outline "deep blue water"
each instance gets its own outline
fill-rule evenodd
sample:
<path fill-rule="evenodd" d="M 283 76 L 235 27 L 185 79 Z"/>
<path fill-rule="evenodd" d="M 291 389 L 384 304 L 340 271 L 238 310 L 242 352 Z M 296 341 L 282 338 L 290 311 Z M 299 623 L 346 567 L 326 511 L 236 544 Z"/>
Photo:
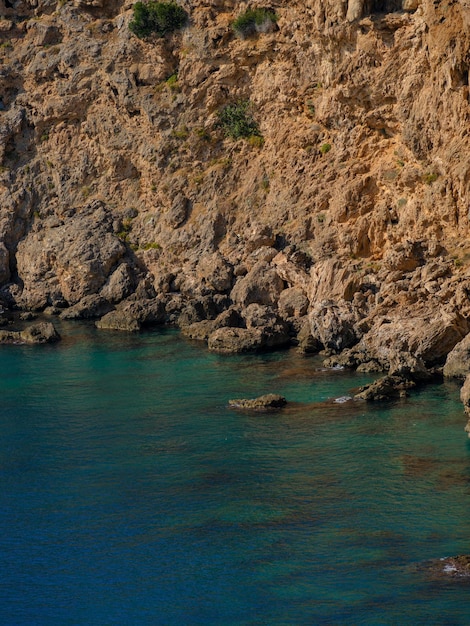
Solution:
<path fill-rule="evenodd" d="M 133 336 L 95 331 L 90 325 L 63 326 L 64 341 L 52 347 L 0 346 L 0 555 L 0 624 L 5 625 L 287 625 L 470 625 L 470 586 L 461 580 L 445 582 L 430 579 L 419 565 L 429 559 L 470 552 L 470 451 L 456 384 L 433 385 L 405 400 L 380 406 L 331 402 L 371 378 L 347 372 L 323 371 L 319 360 L 285 352 L 259 356 L 223 357 L 211 354 L 168 330 Z M 293 403 L 278 414 L 239 413 L 226 407 L 229 398 L 254 396 L 271 391 L 281 392 Z"/>

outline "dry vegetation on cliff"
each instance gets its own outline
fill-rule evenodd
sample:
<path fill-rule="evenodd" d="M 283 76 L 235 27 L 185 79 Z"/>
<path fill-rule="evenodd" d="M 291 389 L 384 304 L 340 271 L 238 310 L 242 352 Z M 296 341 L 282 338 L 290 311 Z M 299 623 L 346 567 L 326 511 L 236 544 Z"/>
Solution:
<path fill-rule="evenodd" d="M 225 0 L 181 0 L 188 24 L 164 36 L 135 37 L 128 25 L 134 18 L 132 2 L 104 0 L 0 0 L 0 273 L 5 301 L 27 309 L 61 308 L 65 317 L 97 317 L 117 307 L 110 317 L 131 318 L 134 324 L 179 320 L 190 335 L 206 339 L 214 349 L 227 350 L 276 346 L 297 335 L 305 349 L 352 350 L 341 357 L 350 365 L 412 373 L 438 365 L 470 329 L 469 158 L 469 7 L 464 0 L 383 2 L 300 0 L 242 3 Z M 221 129 L 221 110 L 249 102 L 254 131 L 236 136 Z M 270 24 L 239 37 L 232 24 L 248 10 L 268 11 Z"/>

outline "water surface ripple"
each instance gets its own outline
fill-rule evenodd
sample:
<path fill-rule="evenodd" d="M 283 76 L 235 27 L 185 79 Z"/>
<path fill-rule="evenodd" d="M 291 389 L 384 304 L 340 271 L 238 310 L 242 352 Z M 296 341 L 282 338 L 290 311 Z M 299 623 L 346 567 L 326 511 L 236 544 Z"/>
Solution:
<path fill-rule="evenodd" d="M 99 333 L 89 325 L 63 327 L 65 338 L 59 345 L 40 347 L 1 346 L 0 537 L 2 572 L 0 587 L 0 621 L 7 626 L 94 625 L 335 625 L 469 625 L 470 589 L 463 580 L 443 582 L 429 578 L 419 564 L 429 559 L 470 552 L 470 462 L 463 415 L 456 384 L 434 385 L 404 401 L 377 406 L 353 402 L 332 402 L 368 380 L 367 376 L 323 369 L 317 358 L 303 358 L 291 352 L 228 358 L 210 354 L 167 330 L 133 336 Z M 284 411 L 272 414 L 240 413 L 226 407 L 229 398 L 254 396 L 278 391 L 293 402 Z"/>

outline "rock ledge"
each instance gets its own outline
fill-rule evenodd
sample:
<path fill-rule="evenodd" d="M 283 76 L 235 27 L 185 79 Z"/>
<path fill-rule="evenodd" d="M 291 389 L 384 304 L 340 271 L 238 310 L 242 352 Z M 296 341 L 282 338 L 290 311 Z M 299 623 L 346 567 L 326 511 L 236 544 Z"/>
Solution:
<path fill-rule="evenodd" d="M 229 406 L 232 408 L 261 411 L 283 408 L 287 403 L 286 397 L 276 394 L 266 394 L 253 399 L 237 399 L 229 400 Z"/>

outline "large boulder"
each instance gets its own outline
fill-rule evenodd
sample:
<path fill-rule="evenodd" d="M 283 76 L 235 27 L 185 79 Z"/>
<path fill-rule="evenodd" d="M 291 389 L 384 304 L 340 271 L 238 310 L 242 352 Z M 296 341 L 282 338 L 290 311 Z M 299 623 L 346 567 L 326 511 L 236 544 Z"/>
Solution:
<path fill-rule="evenodd" d="M 54 222 L 52 217 L 39 224 L 37 230 L 32 230 L 19 242 L 16 256 L 18 274 L 24 285 L 23 292 L 17 303 L 24 308 L 43 308 L 49 304 L 55 304 L 65 302 L 71 305 L 78 303 L 85 296 L 98 293 L 105 284 L 120 260 L 126 254 L 126 246 L 114 235 L 111 216 L 102 202 L 94 202 L 86 207 L 82 207 L 60 222 Z"/>
<path fill-rule="evenodd" d="M 356 366 L 359 362 L 376 361 L 386 372 L 390 369 L 399 371 L 402 367 L 411 367 L 416 373 L 424 367 L 431 367 L 442 365 L 447 355 L 454 347 L 468 332 L 469 323 L 457 311 L 434 314 L 415 312 L 407 309 L 400 311 L 398 317 L 377 317 L 369 330 L 352 350 L 349 356 L 356 359 Z M 403 363 L 403 355 L 411 355 L 405 359 L 409 364 Z M 411 363 L 411 359 L 416 359 L 415 364 Z"/>
<path fill-rule="evenodd" d="M 285 321 L 280 318 L 272 307 L 252 303 L 242 313 L 247 329 L 259 329 L 262 333 L 262 348 L 269 348 L 280 347 L 289 343 L 290 339 L 289 328 Z"/>
<path fill-rule="evenodd" d="M 232 285 L 233 277 L 233 266 L 218 252 L 203 255 L 199 261 L 197 268 L 197 277 L 202 284 L 212 292 L 217 292 L 222 293 L 230 290 Z"/>
<path fill-rule="evenodd" d="M 229 354 L 272 349 L 288 345 L 291 339 L 285 324 L 280 323 L 268 326 L 260 325 L 261 326 L 251 325 L 247 328 L 225 327 L 219 328 L 210 334 L 208 338 L 208 344 L 209 350 L 220 353 Z"/>
<path fill-rule="evenodd" d="M 19 331 L 0 331 L 0 343 L 31 344 L 39 344 L 54 343 L 60 340 L 60 336 L 52 323 L 48 322 L 38 322 L 27 327 L 23 330 Z"/>
<path fill-rule="evenodd" d="M 140 330 L 141 326 L 139 322 L 133 314 L 127 311 L 120 310 L 116 310 L 108 313 L 95 323 L 96 327 L 100 329 L 121 331 L 128 332 L 137 332 Z"/>
<path fill-rule="evenodd" d="M 299 351 L 305 354 L 309 354 L 319 352 L 322 348 L 322 346 L 318 339 L 314 338 L 311 332 L 310 324 L 307 316 L 299 321 L 299 330 L 296 337 L 295 341 L 298 347 Z"/>
<path fill-rule="evenodd" d="M 256 351 L 262 348 L 263 344 L 263 334 L 261 330 L 257 329 L 236 328 L 224 327 L 216 330 L 208 336 L 208 348 L 212 351 L 223 354 L 231 354 Z"/>
<path fill-rule="evenodd" d="M 60 315 L 61 319 L 69 320 L 84 319 L 95 319 L 100 317 L 111 311 L 113 309 L 113 305 L 107 300 L 100 295 L 93 294 L 95 295 L 86 296 L 76 304 L 65 309 Z"/>
<path fill-rule="evenodd" d="M 140 330 L 142 326 L 158 325 L 167 321 L 167 316 L 164 299 L 156 298 L 144 298 L 124 302 L 119 304 L 117 309 L 108 313 L 95 323 L 98 329 L 117 330 L 127 332 L 136 332 Z"/>
<path fill-rule="evenodd" d="M 135 278 L 134 273 L 127 263 L 120 263 L 116 269 L 112 273 L 101 290 L 100 295 L 105 299 L 113 303 L 118 303 L 131 294 L 135 288 Z"/>
<path fill-rule="evenodd" d="M 308 313 L 309 302 L 303 290 L 297 287 L 291 287 L 282 291 L 279 298 L 278 307 L 280 315 L 285 319 L 296 318 L 302 317 Z"/>
<path fill-rule="evenodd" d="M 253 303 L 270 306 L 276 305 L 280 295 L 284 288 L 284 282 L 276 271 L 270 264 L 263 261 L 258 261 L 244 277 L 239 279 L 232 290 L 231 295 L 232 300 L 241 307 L 244 308 Z"/>
<path fill-rule="evenodd" d="M 346 301 L 335 302 L 327 300 L 316 304 L 309 315 L 311 333 L 314 340 L 323 345 L 325 348 L 339 352 L 354 345 L 358 340 L 358 335 L 355 326 L 357 319 L 357 315 L 352 305 Z"/>
<path fill-rule="evenodd" d="M 408 379 L 398 376 L 385 376 L 368 385 L 361 387 L 355 395 L 355 398 L 362 399 L 369 401 L 383 401 L 405 397 L 406 397 L 408 389 L 415 387 L 415 383 Z"/>
<path fill-rule="evenodd" d="M 444 366 L 443 373 L 445 377 L 454 378 L 465 378 L 470 372 L 470 334 L 468 334 L 459 342 L 447 356 L 446 362 Z"/>
<path fill-rule="evenodd" d="M 219 314 L 215 320 L 204 320 L 180 327 L 182 334 L 188 338 L 200 341 L 207 341 L 210 335 L 217 329 L 225 327 L 235 327 L 237 328 L 243 326 L 243 321 L 239 313 L 234 308 L 231 308 Z"/>

